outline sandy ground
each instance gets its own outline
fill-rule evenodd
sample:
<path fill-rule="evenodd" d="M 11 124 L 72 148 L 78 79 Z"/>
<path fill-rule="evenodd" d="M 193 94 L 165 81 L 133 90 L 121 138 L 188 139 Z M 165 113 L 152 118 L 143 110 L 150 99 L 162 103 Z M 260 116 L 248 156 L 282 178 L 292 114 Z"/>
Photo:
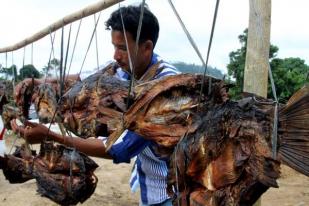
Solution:
<path fill-rule="evenodd" d="M 129 189 L 128 183 L 132 166 L 129 164 L 124 164 L 114 165 L 111 161 L 97 158 L 93 158 L 100 166 L 95 173 L 99 180 L 97 187 L 93 195 L 81 205 L 90 206 L 94 206 L 98 205 L 105 206 L 123 206 L 138 205 L 138 201 L 139 197 L 138 194 L 132 194 Z M 304 206 L 309 205 L 309 177 L 304 176 L 285 166 L 282 166 L 282 177 L 278 180 L 280 187 L 279 189 L 269 189 L 262 197 L 262 206 Z M 58 205 L 48 199 L 40 196 L 36 191 L 36 184 L 34 180 L 32 180 L 22 184 L 10 184 L 5 178 L 0 170 L 0 205 L 11 206 L 51 206 Z M 9 151 L 11 145 L 8 145 L 7 150 Z M 20 144 L 20 140 L 17 140 L 16 144 Z M 13 140 L 9 140 L 8 143 L 11 144 Z"/>

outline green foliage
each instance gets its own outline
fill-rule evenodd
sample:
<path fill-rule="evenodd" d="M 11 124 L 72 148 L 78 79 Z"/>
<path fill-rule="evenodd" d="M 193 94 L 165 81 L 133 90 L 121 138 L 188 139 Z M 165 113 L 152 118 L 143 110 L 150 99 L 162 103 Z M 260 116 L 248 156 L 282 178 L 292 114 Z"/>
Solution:
<path fill-rule="evenodd" d="M 56 58 L 52 59 L 44 68 L 42 68 L 44 76 L 45 75 L 49 77 L 54 75 L 52 75 L 53 72 L 57 72 L 60 68 L 60 61 L 57 59 Z"/>
<path fill-rule="evenodd" d="M 172 64 L 180 71 L 184 73 L 196 73 L 203 74 L 204 72 L 204 67 L 200 65 L 190 64 L 189 64 L 182 62 L 177 62 Z M 222 79 L 224 75 L 222 73 L 219 69 L 208 66 L 206 74 L 217 78 Z"/>
<path fill-rule="evenodd" d="M 305 64 L 305 61 L 299 58 L 295 58 L 291 57 L 289 58 L 281 59 L 277 58 L 273 59 L 270 64 L 272 69 L 273 78 L 275 83 L 277 96 L 280 102 L 285 102 L 289 99 L 292 94 L 303 86 L 307 80 L 307 75 L 309 71 L 309 66 Z M 271 86 L 269 83 L 268 95 L 269 97 L 273 97 L 271 90 Z"/>
<path fill-rule="evenodd" d="M 12 66 L 7 68 L 3 67 L 1 68 L 0 73 L 3 73 L 5 76 L 4 80 L 5 79 L 7 79 L 9 75 L 10 76 L 14 76 L 14 79 L 18 79 L 17 74 L 17 69 L 16 65 L 12 65 Z"/>
<path fill-rule="evenodd" d="M 23 66 L 20 70 L 20 75 L 18 77 L 19 80 L 22 80 L 26 78 L 40 78 L 41 76 L 41 74 L 39 72 L 33 65 L 30 64 L 28 65 Z"/>
<path fill-rule="evenodd" d="M 306 82 L 306 75 L 308 72 L 308 66 L 299 58 L 289 58 L 283 59 L 275 58 L 279 49 L 278 50 L 278 46 L 270 45 L 270 51 L 269 53 L 270 63 L 274 79 L 278 99 L 282 102 L 286 101 L 290 96 Z M 243 34 L 239 35 L 239 40 L 241 44 L 241 48 L 231 52 L 229 55 L 230 62 L 227 66 L 228 74 L 228 79 L 229 83 L 233 83 L 234 87 L 230 89 L 230 94 L 232 98 L 238 99 L 243 91 L 244 71 L 245 67 L 246 51 L 247 44 L 248 30 L 246 29 Z M 269 83 L 268 90 L 269 97 L 272 97 L 271 85 Z"/>

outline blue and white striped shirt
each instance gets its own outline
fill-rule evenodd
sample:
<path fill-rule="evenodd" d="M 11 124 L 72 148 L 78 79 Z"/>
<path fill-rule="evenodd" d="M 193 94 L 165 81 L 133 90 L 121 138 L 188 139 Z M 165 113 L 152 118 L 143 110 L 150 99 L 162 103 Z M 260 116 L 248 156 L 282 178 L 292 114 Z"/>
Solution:
<path fill-rule="evenodd" d="M 168 167 L 167 163 L 168 159 L 165 159 L 156 154 L 153 149 L 156 145 L 154 142 L 147 140 L 131 131 L 126 130 L 121 136 L 117 142 L 113 145 L 109 151 L 109 153 L 113 158 L 114 163 L 120 163 L 124 162 L 129 163 L 131 158 L 136 157 L 136 164 L 131 177 L 130 184 L 131 188 L 136 187 L 139 182 L 140 187 L 142 203 L 148 205 L 161 203 L 170 198 L 166 192 Z M 161 61 L 157 71 L 158 71 L 153 79 L 157 79 L 165 76 L 179 74 L 180 72 L 173 66 L 162 60 L 157 54 L 153 54 L 152 60 L 149 67 Z M 116 77 L 125 81 L 129 79 L 129 75 L 120 68 L 117 68 L 115 75 Z"/>

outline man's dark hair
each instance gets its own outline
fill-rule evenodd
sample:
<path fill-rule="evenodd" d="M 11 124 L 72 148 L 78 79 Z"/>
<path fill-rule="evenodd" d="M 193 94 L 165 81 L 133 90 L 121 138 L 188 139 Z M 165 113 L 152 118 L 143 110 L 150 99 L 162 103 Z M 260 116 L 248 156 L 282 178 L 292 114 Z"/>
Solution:
<path fill-rule="evenodd" d="M 130 33 L 135 41 L 136 41 L 138 26 L 141 13 L 142 5 L 136 6 L 121 7 L 112 13 L 109 19 L 105 23 L 106 29 L 110 30 L 110 29 L 123 32 L 123 28 L 121 18 L 122 14 L 124 26 L 126 31 Z M 152 40 L 154 47 L 157 41 L 159 33 L 159 24 L 157 19 L 155 15 L 145 6 L 144 7 L 143 19 L 142 23 L 140 37 L 138 42 L 142 43 L 148 40 Z"/>

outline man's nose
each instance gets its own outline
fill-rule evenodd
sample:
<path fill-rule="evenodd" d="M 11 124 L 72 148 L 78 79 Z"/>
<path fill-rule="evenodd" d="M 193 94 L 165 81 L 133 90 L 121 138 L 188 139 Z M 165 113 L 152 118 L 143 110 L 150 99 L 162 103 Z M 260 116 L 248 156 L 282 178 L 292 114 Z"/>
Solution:
<path fill-rule="evenodd" d="M 121 54 L 118 49 L 115 49 L 114 54 L 114 58 L 116 61 L 121 59 Z"/>

